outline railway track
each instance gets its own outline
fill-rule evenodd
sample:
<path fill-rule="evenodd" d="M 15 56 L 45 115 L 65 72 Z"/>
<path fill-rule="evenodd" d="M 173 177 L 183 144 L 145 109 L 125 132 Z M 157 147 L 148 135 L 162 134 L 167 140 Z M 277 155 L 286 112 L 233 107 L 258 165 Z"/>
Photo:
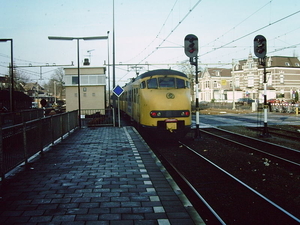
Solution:
<path fill-rule="evenodd" d="M 190 199 L 196 209 L 207 224 L 300 224 L 299 216 L 289 212 L 285 207 L 263 194 L 255 188 L 251 187 L 232 173 L 227 171 L 205 156 L 199 150 L 195 150 L 186 143 L 181 142 L 177 145 L 174 141 L 170 143 L 153 143 L 150 139 L 149 145 L 156 153 L 174 178 L 183 189 L 185 193 Z M 214 136 L 227 136 L 230 140 L 232 134 L 219 133 Z M 298 161 L 291 164 L 293 168 L 297 167 Z M 283 162 L 286 164 L 290 163 L 291 159 Z M 205 144 L 201 140 L 198 145 Z M 226 139 L 222 143 L 228 142 Z M 263 148 L 267 146 L 262 144 Z M 258 154 L 265 154 L 260 152 Z"/>
<path fill-rule="evenodd" d="M 270 135 L 284 138 L 288 140 L 291 140 L 300 142 L 300 129 L 297 130 L 299 130 L 298 132 L 289 130 L 281 129 L 282 128 L 270 127 L 269 125 L 268 130 L 268 132 Z M 248 127 L 248 129 L 253 130 L 260 131 L 260 132 L 264 129 L 261 127 Z"/>
<path fill-rule="evenodd" d="M 275 144 L 262 140 L 250 137 L 222 129 L 223 128 L 207 128 L 200 131 L 221 139 L 229 143 L 232 143 L 241 147 L 244 149 L 248 149 L 249 151 L 258 153 L 262 155 L 263 157 L 276 160 L 276 164 L 283 163 L 298 170 L 300 165 L 300 151 L 290 148 Z"/>

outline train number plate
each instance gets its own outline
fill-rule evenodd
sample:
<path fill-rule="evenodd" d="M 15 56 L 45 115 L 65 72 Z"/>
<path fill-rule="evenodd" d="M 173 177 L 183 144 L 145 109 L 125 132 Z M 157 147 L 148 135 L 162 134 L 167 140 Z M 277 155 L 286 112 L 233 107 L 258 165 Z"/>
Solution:
<path fill-rule="evenodd" d="M 167 130 L 176 130 L 177 128 L 177 123 L 166 123 L 166 126 Z"/>

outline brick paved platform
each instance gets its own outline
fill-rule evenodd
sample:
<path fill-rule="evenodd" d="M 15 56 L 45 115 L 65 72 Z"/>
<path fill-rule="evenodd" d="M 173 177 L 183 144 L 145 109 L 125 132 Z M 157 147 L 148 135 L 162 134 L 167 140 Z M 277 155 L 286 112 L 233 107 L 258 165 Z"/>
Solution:
<path fill-rule="evenodd" d="M 204 224 L 180 190 L 175 184 L 133 127 L 104 127 L 102 128 L 87 128 L 79 130 L 35 159 L 28 168 L 22 170 L 13 176 L 9 176 L 5 184 L 1 184 L 0 201 L 0 224 L 36 224 L 76 224 L 127 225 L 140 224 L 144 225 L 153 224 L 165 225 L 172 224 L 181 225 Z"/>

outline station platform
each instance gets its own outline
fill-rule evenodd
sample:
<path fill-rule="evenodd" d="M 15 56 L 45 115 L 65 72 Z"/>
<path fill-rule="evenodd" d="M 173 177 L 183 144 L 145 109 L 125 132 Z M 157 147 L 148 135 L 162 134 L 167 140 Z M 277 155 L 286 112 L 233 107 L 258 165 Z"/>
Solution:
<path fill-rule="evenodd" d="M 129 225 L 137 224 L 148 225 L 175 225 L 205 224 L 179 188 L 145 142 L 134 128 L 130 126 L 120 127 L 112 127 L 84 128 L 76 131 L 68 137 L 31 161 L 27 167 L 8 177 L 1 186 L 0 195 L 0 224 L 24 224 L 28 225 L 35 224 L 74 224 Z"/>

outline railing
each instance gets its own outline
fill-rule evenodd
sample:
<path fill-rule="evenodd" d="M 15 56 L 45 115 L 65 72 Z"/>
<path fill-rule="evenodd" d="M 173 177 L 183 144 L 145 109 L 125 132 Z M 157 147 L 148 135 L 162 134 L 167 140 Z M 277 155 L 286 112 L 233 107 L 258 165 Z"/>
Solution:
<path fill-rule="evenodd" d="M 282 103 L 272 103 L 271 106 L 271 110 L 269 111 L 284 113 L 294 113 L 298 114 L 299 104 Z"/>
<path fill-rule="evenodd" d="M 0 122 L 2 125 L 2 127 L 10 126 L 32 120 L 40 118 L 44 116 L 44 112 L 43 109 L 32 109 L 28 110 L 23 110 L 19 112 L 15 112 L 11 113 L 12 112 L 6 113 L 1 113 L 0 116 Z"/>
<path fill-rule="evenodd" d="M 78 127 L 78 110 L 69 112 L 43 118 L 33 120 L 16 125 L 5 127 L 0 130 L 0 170 L 1 180 L 5 180 L 5 174 L 14 168 L 22 163 L 28 164 L 28 159 L 34 155 L 39 152 L 43 154 L 43 149 L 48 146 L 53 145 L 56 140 L 61 139 L 67 134 L 73 130 Z"/>
<path fill-rule="evenodd" d="M 114 112 L 113 108 L 109 108 L 105 109 L 82 109 L 81 112 L 81 117 L 82 125 L 85 126 L 91 127 L 98 126 L 113 126 L 114 124 Z"/>

